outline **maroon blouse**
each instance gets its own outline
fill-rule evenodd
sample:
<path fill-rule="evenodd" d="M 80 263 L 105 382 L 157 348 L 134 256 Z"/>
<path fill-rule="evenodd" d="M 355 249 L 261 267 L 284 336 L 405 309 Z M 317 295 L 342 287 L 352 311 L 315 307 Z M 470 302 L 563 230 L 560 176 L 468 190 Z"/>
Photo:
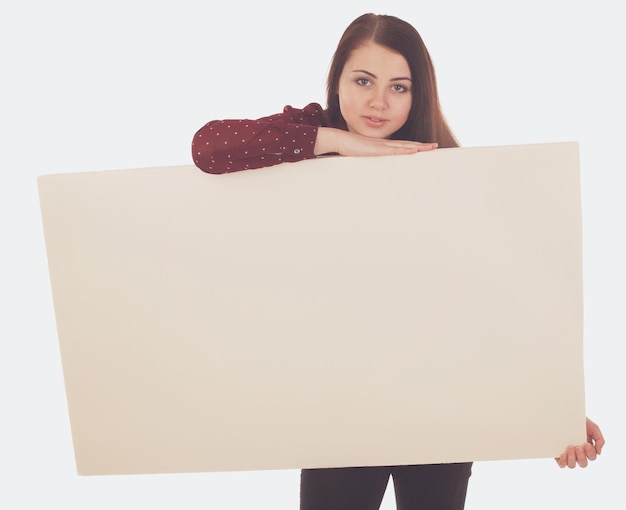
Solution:
<path fill-rule="evenodd" d="M 331 125 L 325 110 L 318 103 L 311 103 L 301 110 L 286 105 L 282 113 L 273 115 L 254 120 L 212 120 L 195 133 L 192 144 L 192 155 L 195 165 L 205 172 L 217 174 L 270 166 L 285 162 L 294 162 L 314 158 L 314 148 L 318 127 L 341 127 Z"/>

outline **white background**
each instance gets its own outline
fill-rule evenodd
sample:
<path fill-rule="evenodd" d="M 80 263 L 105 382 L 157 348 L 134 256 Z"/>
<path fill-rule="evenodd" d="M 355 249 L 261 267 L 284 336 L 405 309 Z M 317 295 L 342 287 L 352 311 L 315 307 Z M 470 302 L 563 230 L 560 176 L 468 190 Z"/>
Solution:
<path fill-rule="evenodd" d="M 41 1 L 4 2 L 0 10 L 1 91 L 0 96 L 0 231 L 2 235 L 0 274 L 0 508 L 130 509 L 141 508 L 168 509 L 297 509 L 299 471 L 84 477 L 76 475 L 35 180 L 41 174 L 191 164 L 190 143 L 194 132 L 210 119 L 256 117 L 280 111 L 286 103 L 300 108 L 312 100 L 324 104 L 326 71 L 339 37 L 349 22 L 363 12 L 394 14 L 412 23 L 423 36 L 435 63 L 444 113 L 464 146 L 479 146 L 577 140 L 581 147 L 584 246 L 586 410 L 602 427 L 608 441 L 604 455 L 587 469 L 560 470 L 551 459 L 476 463 L 467 496 L 467 509 L 586 508 L 626 509 L 622 485 L 626 470 L 620 460 L 626 455 L 624 400 L 623 342 L 626 335 L 625 155 L 623 150 L 626 83 L 623 66 L 626 44 L 618 0 L 577 1 L 531 0 L 524 2 L 442 0 L 430 2 L 346 1 L 297 2 L 282 0 L 230 2 L 217 6 L 208 1 L 181 0 L 175 1 Z M 567 377 L 568 366 L 555 366 L 555 377 Z M 395 508 L 392 498 L 386 497 L 382 508 Z"/>

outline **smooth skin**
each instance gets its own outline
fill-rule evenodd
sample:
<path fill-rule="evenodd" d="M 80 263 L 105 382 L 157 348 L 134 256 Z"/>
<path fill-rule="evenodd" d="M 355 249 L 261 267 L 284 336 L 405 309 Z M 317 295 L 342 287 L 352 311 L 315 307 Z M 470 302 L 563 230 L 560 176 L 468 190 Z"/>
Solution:
<path fill-rule="evenodd" d="M 338 91 L 341 113 L 347 124 L 348 131 L 332 128 L 319 128 L 314 151 L 315 155 L 334 153 L 345 156 L 377 156 L 411 154 L 435 149 L 438 144 L 430 142 L 419 142 L 387 139 L 395 132 L 402 127 L 408 118 L 411 106 L 412 88 L 411 74 L 408 64 L 402 55 L 376 43 L 368 42 L 353 51 L 345 65 L 340 78 Z"/>

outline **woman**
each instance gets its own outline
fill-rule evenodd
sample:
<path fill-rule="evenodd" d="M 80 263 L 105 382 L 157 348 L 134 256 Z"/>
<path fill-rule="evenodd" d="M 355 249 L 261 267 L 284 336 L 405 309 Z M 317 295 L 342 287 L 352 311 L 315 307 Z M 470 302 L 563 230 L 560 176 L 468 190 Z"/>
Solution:
<path fill-rule="evenodd" d="M 322 154 L 335 153 L 347 156 L 370 156 L 414 153 L 440 147 L 453 147 L 458 145 L 446 123 L 440 110 L 434 73 L 428 53 L 418 34 L 412 26 L 394 17 L 367 14 L 357 19 L 346 30 L 335 53 L 328 80 L 327 110 L 314 103 L 300 110 L 286 106 L 283 113 L 256 120 L 229 120 L 209 122 L 196 133 L 192 146 L 193 161 L 201 170 L 211 173 L 223 173 L 309 159 Z M 370 69 L 376 69 L 377 75 L 373 76 Z"/>
<path fill-rule="evenodd" d="M 441 111 L 432 61 L 419 33 L 409 24 L 393 16 L 365 14 L 353 21 L 344 32 L 334 55 L 329 72 L 326 110 L 314 102 L 299 110 L 287 105 L 282 113 L 255 120 L 231 120 L 211 121 L 196 133 L 192 146 L 193 161 L 202 171 L 217 174 L 270 166 L 285 162 L 294 162 L 330 153 L 348 156 L 376 156 L 414 153 L 458 145 Z M 389 478 L 393 476 L 398 510 L 418 508 L 459 510 L 464 507 L 472 463 L 320 469 L 304 469 L 301 474 L 301 510 L 358 510 L 376 509 L 380 506 Z M 600 453 L 605 440 L 596 424 L 587 419 L 588 444 L 569 447 L 556 461 L 562 467 L 585 466 Z"/>

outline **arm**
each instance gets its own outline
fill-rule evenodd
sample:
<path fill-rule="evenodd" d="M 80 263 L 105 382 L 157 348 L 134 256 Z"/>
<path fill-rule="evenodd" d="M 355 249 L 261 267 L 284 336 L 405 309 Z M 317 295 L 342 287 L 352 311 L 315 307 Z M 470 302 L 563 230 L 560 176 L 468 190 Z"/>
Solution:
<path fill-rule="evenodd" d="M 317 131 L 317 136 L 314 148 L 314 155 L 334 153 L 344 156 L 377 156 L 411 154 L 431 150 L 437 148 L 438 143 L 427 143 L 410 141 L 368 137 L 355 133 L 344 130 L 326 127 L 319 127 Z"/>
<path fill-rule="evenodd" d="M 555 459 L 560 468 L 564 467 L 575 468 L 577 465 L 581 467 L 587 467 L 589 461 L 593 461 L 600 455 L 605 442 L 603 435 L 598 425 L 588 418 L 586 418 L 587 443 L 575 446 L 572 445 L 568 446 L 565 452 Z"/>
<path fill-rule="evenodd" d="M 203 171 L 217 174 L 270 166 L 284 162 L 292 162 L 315 157 L 314 148 L 317 137 L 318 126 L 327 125 L 325 113 L 318 104 L 313 103 L 302 109 L 297 109 L 287 106 L 282 113 L 254 120 L 218 120 L 209 122 L 195 134 L 192 144 L 192 155 L 194 163 Z"/>
<path fill-rule="evenodd" d="M 220 174 L 275 165 L 284 162 L 293 162 L 333 153 L 345 156 L 373 156 L 411 154 L 436 148 L 438 144 L 367 137 L 341 129 L 329 127 L 329 122 L 324 111 L 319 104 L 313 103 L 301 110 L 286 106 L 283 113 L 255 120 L 218 120 L 209 122 L 195 134 L 192 144 L 192 158 L 197 167 L 208 173 Z"/>

